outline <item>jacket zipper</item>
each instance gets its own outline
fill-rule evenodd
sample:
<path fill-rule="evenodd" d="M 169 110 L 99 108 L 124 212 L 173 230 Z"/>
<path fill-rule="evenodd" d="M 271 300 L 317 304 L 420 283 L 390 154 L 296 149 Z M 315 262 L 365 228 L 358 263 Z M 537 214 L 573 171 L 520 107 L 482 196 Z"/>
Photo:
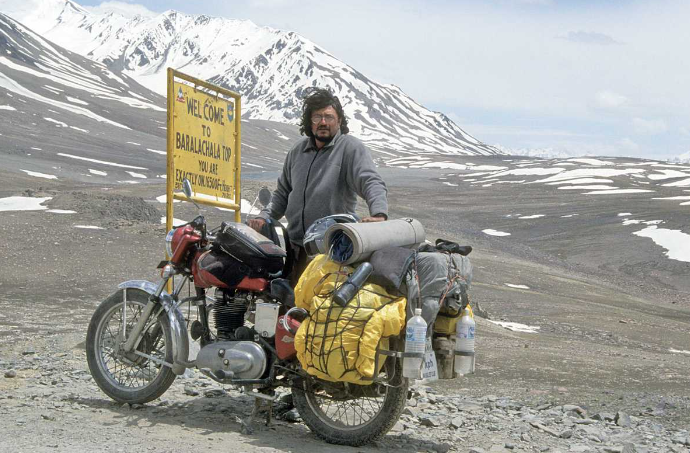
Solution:
<path fill-rule="evenodd" d="M 310 172 L 314 162 L 318 155 L 319 151 L 317 150 L 313 159 L 309 167 L 305 183 L 303 195 L 302 223 L 303 237 L 306 232 L 305 219 L 306 200 L 306 196 L 309 180 Z"/>

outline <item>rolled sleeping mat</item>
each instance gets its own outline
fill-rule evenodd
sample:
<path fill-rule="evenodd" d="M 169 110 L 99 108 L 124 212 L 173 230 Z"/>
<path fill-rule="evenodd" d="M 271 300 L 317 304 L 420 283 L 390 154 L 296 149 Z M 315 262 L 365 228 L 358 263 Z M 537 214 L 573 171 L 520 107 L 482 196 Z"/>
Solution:
<path fill-rule="evenodd" d="M 414 219 L 396 219 L 381 222 L 359 223 L 341 223 L 335 224 L 328 228 L 325 234 L 324 243 L 327 248 L 327 252 L 333 261 L 346 265 L 366 260 L 377 250 L 390 247 L 414 247 L 425 241 L 425 231 L 421 223 Z"/>

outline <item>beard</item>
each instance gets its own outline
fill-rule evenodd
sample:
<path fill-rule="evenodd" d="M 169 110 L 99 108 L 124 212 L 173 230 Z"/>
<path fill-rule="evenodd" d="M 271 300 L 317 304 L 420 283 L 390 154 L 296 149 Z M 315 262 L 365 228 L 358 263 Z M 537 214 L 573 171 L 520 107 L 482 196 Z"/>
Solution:
<path fill-rule="evenodd" d="M 314 134 L 314 139 L 319 141 L 320 142 L 325 144 L 325 145 L 330 143 L 333 139 L 335 136 L 335 134 L 331 134 L 330 130 L 325 128 L 323 129 L 319 129 L 317 130 L 317 134 Z M 319 131 L 324 131 L 328 132 L 328 136 L 321 136 L 317 135 Z"/>

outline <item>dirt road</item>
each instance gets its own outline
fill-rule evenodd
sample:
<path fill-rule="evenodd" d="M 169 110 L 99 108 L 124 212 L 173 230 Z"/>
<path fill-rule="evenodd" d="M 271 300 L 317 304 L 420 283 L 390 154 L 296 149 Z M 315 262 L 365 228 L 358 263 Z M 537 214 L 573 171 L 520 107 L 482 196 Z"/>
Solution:
<path fill-rule="evenodd" d="M 471 296 L 492 318 L 477 320 L 477 372 L 473 377 L 418 386 L 401 421 L 383 441 L 356 451 L 608 451 L 688 451 L 690 418 L 690 339 L 690 310 L 681 293 L 650 281 L 633 286 L 631 276 L 612 274 L 602 279 L 554 258 L 534 259 L 536 253 L 484 241 L 471 254 L 476 273 Z M 229 387 L 222 387 L 197 374 L 177 381 L 161 399 L 142 407 L 116 404 L 99 391 L 87 371 L 84 349 L 85 328 L 95 307 L 122 281 L 135 278 L 156 279 L 155 266 L 163 254 L 165 228 L 160 222 L 165 206 L 154 199 L 165 192 L 162 184 L 119 188 L 44 184 L 40 189 L 34 180 L 5 179 L 0 198 L 23 193 L 36 197 L 53 197 L 44 204 L 52 209 L 71 210 L 74 214 L 27 211 L 3 212 L 0 218 L 0 360 L 0 451 L 15 452 L 72 451 L 144 451 L 169 452 L 222 450 L 247 451 L 355 451 L 321 443 L 304 425 L 288 417 L 266 428 L 259 421 L 247 426 L 247 418 L 253 407 L 252 399 Z M 428 236 L 473 240 L 436 218 L 436 213 L 418 213 L 411 198 L 403 195 L 393 202 L 393 217 L 414 214 L 427 226 Z M 508 321 L 539 327 L 537 334 L 511 331 L 490 321 Z M 176 205 L 176 218 L 188 219 L 195 214 L 194 207 Z M 212 225 L 228 217 L 228 213 L 209 208 L 206 213 Z M 248 180 L 244 198 L 250 199 L 262 182 Z"/>

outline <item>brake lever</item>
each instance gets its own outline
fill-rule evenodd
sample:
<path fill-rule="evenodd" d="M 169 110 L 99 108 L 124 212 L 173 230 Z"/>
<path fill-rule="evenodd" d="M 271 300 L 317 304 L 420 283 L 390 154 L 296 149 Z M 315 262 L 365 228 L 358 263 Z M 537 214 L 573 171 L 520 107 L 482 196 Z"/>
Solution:
<path fill-rule="evenodd" d="M 200 215 L 196 217 L 189 223 L 189 224 L 193 226 L 194 228 L 199 230 L 201 232 L 202 240 L 206 240 L 207 234 L 206 221 L 204 216 Z"/>

